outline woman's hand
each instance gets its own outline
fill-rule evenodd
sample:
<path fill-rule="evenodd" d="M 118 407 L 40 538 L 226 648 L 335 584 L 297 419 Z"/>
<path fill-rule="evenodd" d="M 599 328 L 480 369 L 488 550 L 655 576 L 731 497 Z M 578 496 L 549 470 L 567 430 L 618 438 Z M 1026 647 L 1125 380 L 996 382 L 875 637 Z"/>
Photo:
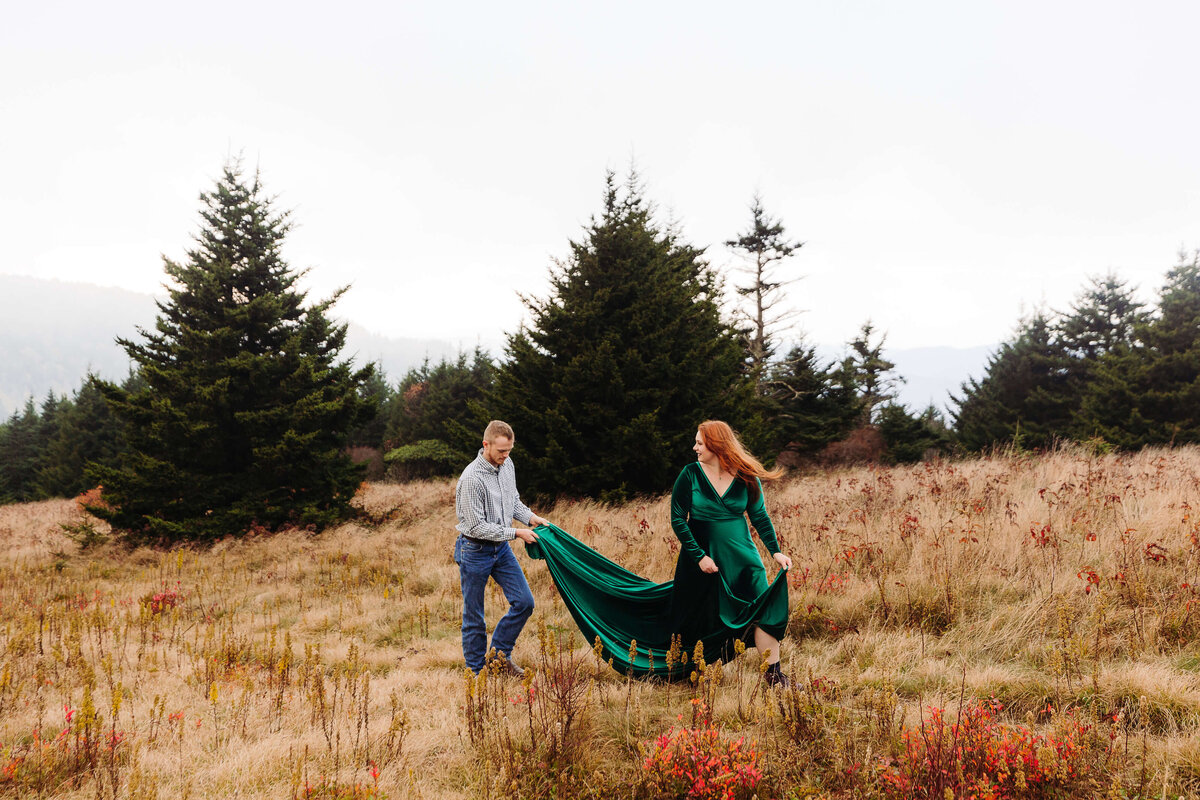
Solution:
<path fill-rule="evenodd" d="M 718 572 L 718 568 L 713 559 L 706 555 L 701 558 L 698 564 L 702 572 L 709 574 L 713 574 Z"/>
<path fill-rule="evenodd" d="M 773 555 L 774 560 L 785 570 L 789 570 L 792 566 L 792 561 L 789 556 L 781 552 L 778 552 Z"/>

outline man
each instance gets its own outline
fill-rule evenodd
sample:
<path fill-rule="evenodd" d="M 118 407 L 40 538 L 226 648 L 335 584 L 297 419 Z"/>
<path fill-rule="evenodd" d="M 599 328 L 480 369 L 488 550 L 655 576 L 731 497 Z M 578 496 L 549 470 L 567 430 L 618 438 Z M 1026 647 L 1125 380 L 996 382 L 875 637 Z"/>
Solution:
<path fill-rule="evenodd" d="M 493 631 L 491 647 L 502 660 L 501 669 L 519 678 L 525 672 L 510 659 L 516 639 L 534 609 L 534 598 L 509 543 L 515 538 L 531 544 L 539 537 L 530 529 L 509 527 L 514 519 L 525 525 L 548 525 L 548 521 L 536 515 L 521 502 L 516 485 L 514 465 L 510 457 L 514 441 L 513 429 L 507 423 L 496 420 L 488 423 L 478 455 L 462 472 L 456 488 L 457 537 L 453 557 L 459 566 L 463 599 L 462 646 L 467 667 L 477 674 L 484 666 L 488 652 L 484 611 L 485 587 L 490 576 L 500 587 L 511 607 Z"/>

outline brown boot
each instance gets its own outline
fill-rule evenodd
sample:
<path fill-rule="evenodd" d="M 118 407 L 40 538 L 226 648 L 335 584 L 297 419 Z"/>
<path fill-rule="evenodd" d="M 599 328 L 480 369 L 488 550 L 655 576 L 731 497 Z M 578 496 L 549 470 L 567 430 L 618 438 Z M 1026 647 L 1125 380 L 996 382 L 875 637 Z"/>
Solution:
<path fill-rule="evenodd" d="M 525 670 L 508 658 L 496 661 L 496 665 L 499 669 L 500 674 L 504 674 L 521 680 L 525 675 Z"/>

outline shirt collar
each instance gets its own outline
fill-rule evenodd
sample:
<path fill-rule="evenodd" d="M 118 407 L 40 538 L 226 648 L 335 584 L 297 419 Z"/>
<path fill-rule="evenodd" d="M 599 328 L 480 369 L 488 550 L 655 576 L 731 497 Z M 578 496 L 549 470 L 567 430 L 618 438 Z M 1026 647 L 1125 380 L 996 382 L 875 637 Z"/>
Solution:
<path fill-rule="evenodd" d="M 484 456 L 482 447 L 478 452 L 476 460 L 481 467 L 482 468 L 487 470 L 492 474 L 498 474 L 500 468 L 490 463 Z"/>

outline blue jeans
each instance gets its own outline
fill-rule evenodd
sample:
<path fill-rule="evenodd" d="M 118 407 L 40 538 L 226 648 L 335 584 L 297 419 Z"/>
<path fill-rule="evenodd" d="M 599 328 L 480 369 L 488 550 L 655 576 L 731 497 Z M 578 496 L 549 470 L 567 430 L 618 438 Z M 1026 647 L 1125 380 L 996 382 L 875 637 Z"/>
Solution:
<path fill-rule="evenodd" d="M 510 657 L 517 638 L 534 609 L 534 600 L 525 577 L 508 542 L 482 542 L 465 538 L 460 535 L 455 542 L 454 559 L 460 568 L 460 578 L 463 597 L 462 646 L 467 667 L 477 673 L 483 668 L 488 650 L 484 609 L 485 590 L 489 577 L 497 582 L 511 607 L 498 623 L 492 637 L 491 647 L 505 657 Z"/>

